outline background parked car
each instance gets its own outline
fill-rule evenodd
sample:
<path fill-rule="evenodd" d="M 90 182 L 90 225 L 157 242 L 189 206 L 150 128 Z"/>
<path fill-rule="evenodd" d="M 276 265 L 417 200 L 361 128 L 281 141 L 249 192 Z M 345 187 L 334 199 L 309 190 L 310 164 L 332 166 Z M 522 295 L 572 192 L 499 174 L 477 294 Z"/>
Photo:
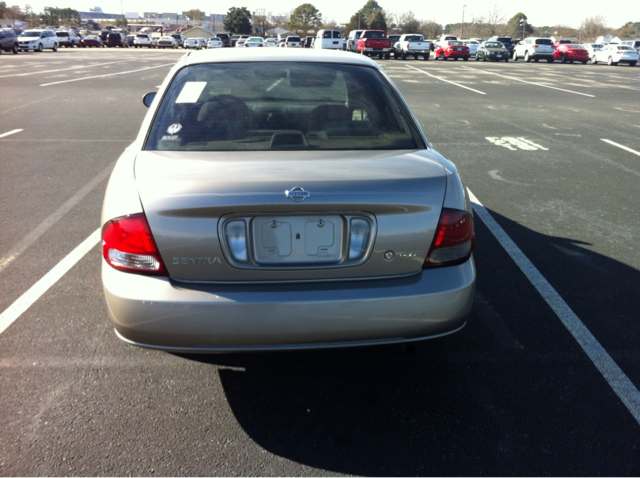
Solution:
<path fill-rule="evenodd" d="M 113 47 L 128 48 L 129 44 L 124 34 L 119 32 L 112 32 L 107 36 L 106 47 Z"/>
<path fill-rule="evenodd" d="M 58 48 L 58 38 L 53 30 L 33 29 L 31 30 L 27 30 L 20 34 L 18 38 L 19 48 L 24 51 L 31 50 L 41 52 L 45 49 L 50 49 L 55 52 Z"/>
<path fill-rule="evenodd" d="M 230 45 L 231 47 L 235 47 L 238 39 L 242 36 L 240 35 L 232 35 L 230 38 Z"/>
<path fill-rule="evenodd" d="M 223 48 L 224 47 L 231 47 L 230 36 L 228 33 L 217 33 L 216 36 L 221 40 Z"/>
<path fill-rule="evenodd" d="M 351 30 L 347 39 L 347 49 L 348 51 L 357 52 L 357 43 L 361 35 L 364 30 Z"/>
<path fill-rule="evenodd" d="M 412 56 L 417 61 L 421 55 L 426 62 L 428 60 L 431 52 L 430 46 L 430 42 L 426 41 L 421 34 L 402 34 L 393 47 L 394 59 L 399 59 L 406 60 L 407 56 Z"/>
<path fill-rule="evenodd" d="M 3 51 L 8 52 L 12 52 L 16 55 L 19 51 L 19 47 L 18 38 L 14 30 L 10 28 L 0 28 L 0 53 Z"/>
<path fill-rule="evenodd" d="M 136 37 L 134 40 L 134 45 L 136 48 L 140 48 L 144 47 L 151 48 L 153 47 L 153 42 L 150 34 L 144 33 L 138 33 L 137 35 L 136 33 Z"/>
<path fill-rule="evenodd" d="M 170 36 L 174 38 L 178 47 L 184 47 L 184 36 L 180 33 L 174 33 L 170 35 Z"/>
<path fill-rule="evenodd" d="M 134 46 L 135 39 L 135 35 L 133 34 L 129 34 L 131 35 L 126 35 L 126 40 L 130 47 Z"/>
<path fill-rule="evenodd" d="M 187 38 L 184 43 L 184 48 L 187 49 L 193 49 L 200 50 L 202 47 L 198 39 L 196 38 Z"/>
<path fill-rule="evenodd" d="M 470 56 L 469 47 L 461 41 L 454 40 L 440 41 L 434 52 L 435 54 L 435 59 L 446 60 L 450 58 L 457 60 L 460 58 L 467 62 Z"/>
<path fill-rule="evenodd" d="M 499 42 L 508 50 L 510 55 L 512 55 L 516 42 L 511 37 L 507 36 L 502 36 L 498 35 L 496 36 L 492 36 L 485 41 L 490 42 Z"/>
<path fill-rule="evenodd" d="M 515 46 L 513 52 L 513 60 L 516 61 L 522 57 L 526 63 L 533 60 L 537 63 L 540 59 L 544 59 L 551 64 L 554 60 L 555 49 L 551 38 L 541 37 L 530 37 L 524 39 Z"/>
<path fill-rule="evenodd" d="M 208 49 L 218 48 L 222 48 L 223 46 L 222 40 L 218 37 L 213 37 L 208 39 L 207 46 Z"/>
<path fill-rule="evenodd" d="M 265 43 L 263 38 L 261 37 L 250 37 L 245 41 L 244 46 L 246 48 L 261 47 L 265 47 Z"/>
<path fill-rule="evenodd" d="M 639 58 L 639 52 L 632 48 L 631 46 L 610 44 L 595 53 L 592 60 L 595 65 L 599 62 L 605 62 L 610 66 L 615 66 L 622 62 L 630 65 L 630 66 L 635 67 Z"/>
<path fill-rule="evenodd" d="M 568 43 L 570 44 L 559 44 L 556 48 L 554 55 L 554 59 L 559 61 L 563 63 L 567 62 L 572 63 L 575 61 L 580 61 L 583 65 L 587 63 L 589 59 L 589 54 L 587 50 L 583 47 L 581 45 Z"/>
<path fill-rule="evenodd" d="M 277 39 L 273 38 L 269 38 L 265 39 L 265 46 L 268 47 L 278 47 L 278 43 Z"/>
<path fill-rule="evenodd" d="M 281 46 L 281 47 L 286 48 L 302 48 L 302 41 L 300 37 L 298 36 L 288 36 L 285 41 Z"/>
<path fill-rule="evenodd" d="M 306 48 L 312 48 L 314 43 L 315 37 L 313 36 L 308 36 L 304 39 L 304 43 L 303 47 Z"/>
<path fill-rule="evenodd" d="M 480 43 L 474 40 L 462 40 L 463 43 L 469 47 L 470 55 L 470 56 L 475 57 L 476 53 Z"/>
<path fill-rule="evenodd" d="M 82 45 L 85 47 L 102 47 L 105 45 L 104 44 L 100 36 L 94 35 L 86 35 L 82 40 Z"/>
<path fill-rule="evenodd" d="M 502 61 L 508 62 L 510 55 L 509 50 L 501 42 L 495 41 L 487 41 L 481 43 L 478 47 L 475 57 L 476 61 L 482 60 L 483 61 Z"/>
<path fill-rule="evenodd" d="M 71 39 L 68 32 L 66 31 L 56 31 L 55 33 L 58 38 L 58 43 L 59 47 L 71 48 L 73 45 L 71 41 Z"/>
<path fill-rule="evenodd" d="M 246 40 L 251 36 L 248 35 L 242 35 L 236 40 L 235 47 L 237 48 L 244 47 L 244 44 Z"/>
<path fill-rule="evenodd" d="M 316 36 L 313 44 L 314 49 L 330 49 L 343 50 L 344 44 L 343 36 L 341 31 L 337 30 L 326 29 L 324 30 L 319 30 Z"/>
<path fill-rule="evenodd" d="M 178 48 L 178 45 L 176 39 L 171 36 L 162 36 L 158 41 L 157 47 L 162 49 L 169 48 L 174 49 Z"/>
<path fill-rule="evenodd" d="M 600 50 L 604 46 L 603 44 L 593 43 L 583 43 L 582 46 L 587 50 L 589 54 L 589 58 L 592 58 L 595 52 Z"/>

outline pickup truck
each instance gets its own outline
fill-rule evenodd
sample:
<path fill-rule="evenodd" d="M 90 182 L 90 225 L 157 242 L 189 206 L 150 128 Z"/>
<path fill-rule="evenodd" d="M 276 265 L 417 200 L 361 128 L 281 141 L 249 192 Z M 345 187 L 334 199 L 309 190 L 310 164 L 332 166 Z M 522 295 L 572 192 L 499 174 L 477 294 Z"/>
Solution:
<path fill-rule="evenodd" d="M 392 49 L 391 40 L 387 37 L 386 32 L 379 30 L 364 30 L 361 35 L 357 43 L 357 52 L 369 56 L 377 55 L 381 59 L 384 54 L 385 59 L 389 59 Z"/>
<path fill-rule="evenodd" d="M 428 61 L 431 50 L 431 42 L 425 41 L 423 36 L 419 34 L 403 34 L 394 46 L 394 57 L 396 60 L 401 58 L 405 60 L 407 56 L 413 56 L 417 61 L 421 55 L 424 61 Z"/>

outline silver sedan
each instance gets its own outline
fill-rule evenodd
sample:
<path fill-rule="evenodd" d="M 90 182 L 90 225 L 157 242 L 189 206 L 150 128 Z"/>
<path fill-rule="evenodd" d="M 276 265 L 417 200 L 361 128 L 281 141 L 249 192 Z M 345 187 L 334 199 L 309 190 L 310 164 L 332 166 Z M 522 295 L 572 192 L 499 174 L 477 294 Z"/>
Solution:
<path fill-rule="evenodd" d="M 340 52 L 268 49 L 258 52 L 248 49 L 194 52 L 179 59 L 157 93 L 146 94 L 144 101 L 149 109 L 136 140 L 120 157 L 109 181 L 102 211 L 103 260 L 102 277 L 108 310 L 117 335 L 130 344 L 174 352 L 212 352 L 318 348 L 393 343 L 438 337 L 458 331 L 465 325 L 472 303 L 476 276 L 472 253 L 475 240 L 471 203 L 455 166 L 432 148 L 399 91 L 382 69 L 369 58 Z"/>

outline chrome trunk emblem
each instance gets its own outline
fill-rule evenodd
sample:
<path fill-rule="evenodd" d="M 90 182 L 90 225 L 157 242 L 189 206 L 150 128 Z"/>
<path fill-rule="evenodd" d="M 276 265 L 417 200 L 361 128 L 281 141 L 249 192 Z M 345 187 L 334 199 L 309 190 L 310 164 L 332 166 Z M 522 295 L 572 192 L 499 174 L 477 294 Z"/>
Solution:
<path fill-rule="evenodd" d="M 303 188 L 297 187 L 295 187 L 290 190 L 285 191 L 285 195 L 290 198 L 294 201 L 297 202 L 301 202 L 308 197 L 310 197 L 310 192 L 305 191 Z"/>

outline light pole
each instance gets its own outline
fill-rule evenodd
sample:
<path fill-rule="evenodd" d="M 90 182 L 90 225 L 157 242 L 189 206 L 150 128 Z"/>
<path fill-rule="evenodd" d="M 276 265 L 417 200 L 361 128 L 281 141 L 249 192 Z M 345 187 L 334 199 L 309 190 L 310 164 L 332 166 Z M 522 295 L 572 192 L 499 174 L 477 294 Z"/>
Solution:
<path fill-rule="evenodd" d="M 460 39 L 463 39 L 464 37 L 464 33 L 463 35 L 464 29 L 464 14 L 466 6 L 467 5 L 463 5 L 462 8 L 462 17 L 461 28 L 461 32 Z"/>

